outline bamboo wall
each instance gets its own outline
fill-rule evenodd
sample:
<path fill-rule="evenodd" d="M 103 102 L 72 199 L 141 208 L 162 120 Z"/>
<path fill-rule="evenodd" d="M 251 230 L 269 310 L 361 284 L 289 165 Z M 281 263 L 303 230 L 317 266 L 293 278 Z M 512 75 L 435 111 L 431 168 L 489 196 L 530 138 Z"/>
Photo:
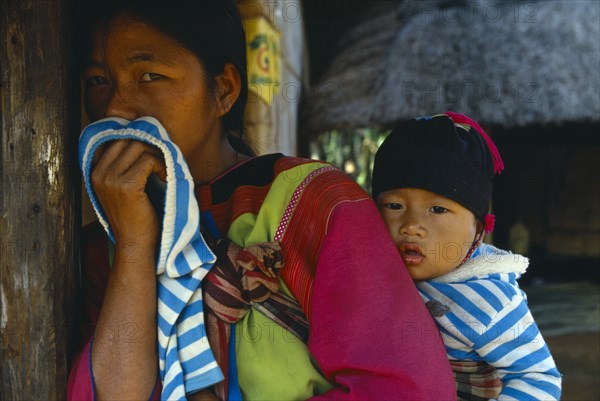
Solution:
<path fill-rule="evenodd" d="M 250 91 L 248 104 L 246 110 L 246 140 L 257 154 L 277 152 L 293 155 L 297 153 L 296 140 L 299 102 L 303 87 L 305 68 L 305 44 L 301 0 L 240 0 L 238 4 L 243 17 L 247 35 L 248 47 L 256 37 L 251 34 L 251 26 L 262 23 L 264 28 L 258 30 L 258 34 L 265 34 L 276 38 L 271 44 L 269 65 L 276 69 L 272 75 L 270 82 L 259 84 L 254 83 L 250 75 Z M 262 63 L 259 54 L 249 49 L 248 54 L 249 71 L 253 70 L 253 65 Z"/>
<path fill-rule="evenodd" d="M 600 258 L 600 168 L 597 161 L 600 156 L 600 142 L 597 138 L 598 124 L 579 123 L 550 127 L 543 126 L 508 130 L 498 129 L 494 138 L 504 158 L 506 169 L 495 181 L 494 204 L 498 212 L 497 231 L 503 246 L 509 246 L 511 242 L 510 233 L 522 237 L 532 255 L 541 254 L 548 258 Z"/>

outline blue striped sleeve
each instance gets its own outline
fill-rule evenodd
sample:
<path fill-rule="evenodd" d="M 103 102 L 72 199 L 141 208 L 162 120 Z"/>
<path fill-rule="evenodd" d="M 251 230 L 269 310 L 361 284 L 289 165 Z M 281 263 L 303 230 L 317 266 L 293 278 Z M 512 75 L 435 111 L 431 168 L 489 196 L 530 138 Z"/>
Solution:
<path fill-rule="evenodd" d="M 525 299 L 517 293 L 511 301 L 506 304 L 481 337 L 481 341 L 475 343 L 477 353 L 489 364 L 495 367 L 503 383 L 503 388 L 499 400 L 503 395 L 520 400 L 559 400 L 561 392 L 561 378 L 547 346 L 527 306 Z"/>

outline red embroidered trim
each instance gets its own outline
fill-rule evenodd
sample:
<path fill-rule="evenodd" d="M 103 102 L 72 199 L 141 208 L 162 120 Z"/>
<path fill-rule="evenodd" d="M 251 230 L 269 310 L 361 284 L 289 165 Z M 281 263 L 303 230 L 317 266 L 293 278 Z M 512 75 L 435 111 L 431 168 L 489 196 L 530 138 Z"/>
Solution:
<path fill-rule="evenodd" d="M 317 176 L 321 174 L 329 171 L 336 170 L 336 168 L 332 166 L 324 166 L 314 171 L 307 176 L 303 181 L 295 190 L 285 210 L 280 223 L 277 229 L 274 237 L 274 241 L 280 241 L 287 228 L 289 224 L 290 219 L 297 204 L 300 199 L 302 193 L 310 181 L 311 181 Z"/>

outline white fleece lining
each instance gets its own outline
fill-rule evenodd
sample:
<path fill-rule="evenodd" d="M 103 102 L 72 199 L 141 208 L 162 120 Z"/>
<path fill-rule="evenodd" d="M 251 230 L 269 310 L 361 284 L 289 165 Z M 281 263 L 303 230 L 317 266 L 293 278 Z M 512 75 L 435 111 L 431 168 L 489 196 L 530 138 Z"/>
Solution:
<path fill-rule="evenodd" d="M 521 255 L 505 251 L 500 250 L 488 244 L 482 244 L 487 248 L 482 254 L 470 259 L 464 264 L 444 275 L 431 279 L 431 281 L 443 283 L 460 282 L 475 278 L 480 278 L 492 274 L 513 273 L 524 274 L 529 264 L 529 259 Z"/>

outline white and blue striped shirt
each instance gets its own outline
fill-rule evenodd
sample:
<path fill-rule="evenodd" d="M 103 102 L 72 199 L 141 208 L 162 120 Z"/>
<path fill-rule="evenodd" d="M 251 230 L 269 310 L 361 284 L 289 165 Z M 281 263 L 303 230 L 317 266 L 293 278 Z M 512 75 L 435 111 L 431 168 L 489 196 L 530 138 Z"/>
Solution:
<path fill-rule="evenodd" d="M 443 315 L 434 317 L 439 328 L 450 360 L 484 362 L 494 367 L 502 382 L 502 390 L 497 400 L 559 400 L 561 392 L 561 377 L 547 346 L 528 308 L 525 293 L 518 287 L 517 280 L 528 266 L 528 260 L 523 256 L 500 250 L 483 243 L 466 263 L 447 274 L 428 281 L 418 282 L 417 287 L 424 301 L 436 301 L 447 307 Z"/>

